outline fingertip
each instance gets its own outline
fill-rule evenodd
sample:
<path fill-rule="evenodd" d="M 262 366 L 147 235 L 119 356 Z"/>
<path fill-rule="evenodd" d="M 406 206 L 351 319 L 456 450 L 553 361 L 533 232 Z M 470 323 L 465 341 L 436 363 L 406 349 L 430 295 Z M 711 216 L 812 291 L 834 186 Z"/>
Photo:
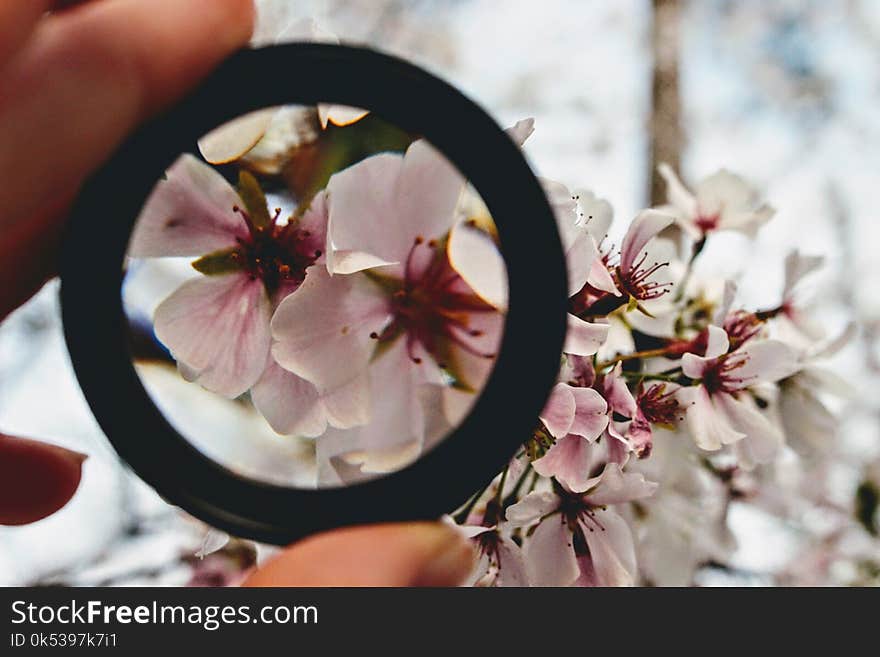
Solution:
<path fill-rule="evenodd" d="M 65 506 L 75 493 L 81 481 L 82 466 L 88 455 L 79 452 L 33 440 L 0 435 L 0 525 L 23 525 L 43 519 Z"/>
<path fill-rule="evenodd" d="M 420 522 L 365 526 L 340 529 L 310 537 L 290 547 L 252 574 L 245 583 L 246 586 L 393 586 L 458 586 L 473 569 L 475 554 L 469 542 L 453 529 L 440 523 Z"/>

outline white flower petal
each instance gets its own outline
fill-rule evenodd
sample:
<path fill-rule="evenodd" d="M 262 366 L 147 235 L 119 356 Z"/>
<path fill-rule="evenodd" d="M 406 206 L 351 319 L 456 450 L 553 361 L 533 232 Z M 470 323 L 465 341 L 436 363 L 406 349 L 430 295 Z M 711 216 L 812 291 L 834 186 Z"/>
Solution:
<path fill-rule="evenodd" d="M 130 257 L 155 257 L 198 256 L 236 246 L 236 238 L 247 236 L 248 232 L 242 217 L 233 211 L 233 206 L 244 207 L 238 194 L 217 171 L 188 154 L 184 154 L 167 170 L 167 178 L 157 184 L 136 221 L 129 247 Z"/>
<path fill-rule="evenodd" d="M 696 216 L 697 208 L 697 204 L 696 199 L 686 188 L 676 174 L 669 165 L 665 163 L 661 163 L 658 167 L 658 171 L 665 181 L 667 186 L 667 197 L 669 201 L 680 214 L 682 218 L 690 219 Z"/>
<path fill-rule="evenodd" d="M 777 340 L 761 340 L 756 342 L 749 342 L 735 353 L 742 354 L 746 357 L 746 361 L 735 373 L 737 378 L 742 380 L 742 387 L 750 386 L 757 383 L 774 382 L 792 375 L 799 369 L 799 365 L 797 353 L 785 343 Z"/>
<path fill-rule="evenodd" d="M 643 474 L 638 472 L 622 472 L 619 465 L 615 463 L 609 463 L 604 467 L 598 486 L 584 498 L 591 504 L 598 506 L 623 503 L 641 499 L 652 496 L 658 487 L 657 483 L 646 481 Z"/>
<path fill-rule="evenodd" d="M 600 586 L 609 586 L 621 587 L 634 585 L 637 572 L 635 551 L 631 530 L 625 520 L 613 510 L 596 510 L 595 520 L 601 527 L 594 527 L 583 522 L 584 533 L 590 553 L 592 564 L 596 577 L 596 583 Z"/>
<path fill-rule="evenodd" d="M 744 438 L 745 434 L 731 425 L 727 415 L 723 409 L 716 407 L 716 397 L 724 397 L 725 393 L 710 396 L 703 386 L 688 388 L 682 388 L 679 393 L 679 397 L 687 408 L 686 416 L 690 432 L 696 444 L 701 448 L 708 451 L 715 451 L 720 449 L 722 445 L 734 443 Z"/>
<path fill-rule="evenodd" d="M 505 310 L 508 299 L 508 283 L 506 266 L 497 245 L 487 233 L 463 221 L 457 223 L 452 229 L 447 245 L 447 251 L 450 264 L 479 297 L 496 308 Z"/>
<path fill-rule="evenodd" d="M 327 429 L 327 420 L 320 394 L 313 384 L 286 370 L 270 359 L 270 362 L 260 379 L 251 390 L 251 398 L 254 405 L 276 432 L 283 435 L 294 435 L 308 437 L 320 436 Z"/>
<path fill-rule="evenodd" d="M 718 406 L 727 417 L 730 424 L 745 435 L 744 440 L 737 445 L 737 450 L 742 458 L 742 465 L 749 467 L 761 463 L 767 463 L 773 460 L 780 450 L 784 443 L 784 436 L 780 427 L 772 422 L 760 412 L 753 400 L 748 396 L 737 399 L 730 395 L 719 395 Z"/>
<path fill-rule="evenodd" d="M 507 508 L 505 518 L 512 527 L 523 527 L 531 524 L 546 515 L 558 509 L 560 502 L 559 498 L 553 493 L 548 491 L 531 492 L 518 502 Z"/>
<path fill-rule="evenodd" d="M 675 221 L 672 216 L 653 210 L 642 210 L 632 222 L 623 240 L 620 259 L 620 270 L 627 273 L 632 270 L 638 258 L 650 240 L 656 236 L 659 232 Z"/>
<path fill-rule="evenodd" d="M 281 302 L 272 320 L 272 333 L 277 341 L 272 350 L 275 358 L 282 367 L 314 383 L 322 393 L 331 391 L 348 383 L 366 369 L 377 342 L 369 337 L 372 332 L 380 332 L 390 319 L 391 315 L 386 294 L 364 275 L 331 276 L 321 267 L 311 267 L 300 288 Z"/>
<path fill-rule="evenodd" d="M 563 349 L 564 353 L 580 356 L 591 356 L 597 352 L 607 338 L 610 326 L 606 323 L 591 323 L 581 319 L 569 313 L 567 317 L 567 330 L 565 342 Z"/>
<path fill-rule="evenodd" d="M 525 561 L 521 548 L 508 537 L 502 536 L 499 541 L 497 551 L 499 570 L 496 584 L 500 587 L 528 587 L 529 583 Z"/>
<path fill-rule="evenodd" d="M 271 306 L 262 281 L 237 273 L 215 277 L 200 277 L 186 282 L 157 307 L 154 318 L 154 329 L 159 340 L 167 346 L 177 360 L 183 362 L 194 379 L 207 389 L 230 398 L 240 396 L 258 381 L 266 365 L 270 346 L 269 325 Z"/>
<path fill-rule="evenodd" d="M 534 586 L 570 586 L 578 576 L 579 570 L 573 547 L 573 535 L 560 515 L 554 515 L 541 522 L 531 537 L 525 541 L 524 554 L 529 572 L 529 579 Z"/>
<path fill-rule="evenodd" d="M 521 119 L 513 126 L 509 128 L 505 131 L 517 145 L 521 147 L 529 137 L 533 134 L 535 121 L 534 118 Z"/>

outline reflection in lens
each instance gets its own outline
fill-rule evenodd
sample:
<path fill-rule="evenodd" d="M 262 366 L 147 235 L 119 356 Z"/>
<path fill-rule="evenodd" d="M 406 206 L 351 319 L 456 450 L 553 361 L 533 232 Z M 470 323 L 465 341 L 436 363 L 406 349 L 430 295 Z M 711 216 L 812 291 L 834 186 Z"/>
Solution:
<path fill-rule="evenodd" d="M 508 284 L 492 221 L 480 198 L 454 167 L 428 143 L 361 109 L 324 106 L 279 108 L 252 113 L 210 132 L 200 143 L 200 154 L 184 154 L 173 163 L 148 199 L 133 229 L 123 292 L 136 368 L 155 402 L 172 423 L 196 448 L 233 471 L 261 480 L 298 487 L 338 486 L 397 470 L 423 455 L 460 423 L 481 390 L 493 366 L 503 328 Z"/>

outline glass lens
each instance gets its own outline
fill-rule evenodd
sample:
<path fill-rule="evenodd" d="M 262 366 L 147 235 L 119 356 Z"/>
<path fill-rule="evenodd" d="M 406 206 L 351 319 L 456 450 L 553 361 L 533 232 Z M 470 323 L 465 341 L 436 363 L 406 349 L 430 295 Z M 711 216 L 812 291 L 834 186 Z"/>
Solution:
<path fill-rule="evenodd" d="M 494 364 L 503 329 L 508 283 L 493 221 L 481 199 L 455 167 L 425 140 L 360 109 L 332 105 L 276 107 L 250 113 L 212 131 L 171 165 L 146 202 L 132 232 L 122 293 L 130 328 L 132 358 L 145 387 L 172 425 L 200 451 L 232 471 L 258 480 L 300 488 L 339 486 L 395 471 L 416 460 L 456 428 L 479 395 Z"/>

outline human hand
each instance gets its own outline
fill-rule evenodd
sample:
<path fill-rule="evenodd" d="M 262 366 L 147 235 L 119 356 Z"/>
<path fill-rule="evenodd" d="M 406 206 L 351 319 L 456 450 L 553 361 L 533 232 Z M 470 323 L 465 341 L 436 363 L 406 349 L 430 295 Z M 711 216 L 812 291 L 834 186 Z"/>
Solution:
<path fill-rule="evenodd" d="M 0 320 L 26 300 L 55 272 L 56 252 L 65 212 L 86 176 L 103 162 L 136 125 L 178 98 L 224 57 L 248 42 L 253 24 L 252 0 L 1 0 L 0 5 L 0 210 Z M 247 585 L 455 585 L 469 573 L 473 550 L 454 530 L 439 524 L 417 523 L 343 529 L 312 537 L 285 551 L 249 577 Z M 66 504 L 79 485 L 85 455 L 56 446 L 0 434 L 0 525 L 19 525 L 43 519 Z"/>

